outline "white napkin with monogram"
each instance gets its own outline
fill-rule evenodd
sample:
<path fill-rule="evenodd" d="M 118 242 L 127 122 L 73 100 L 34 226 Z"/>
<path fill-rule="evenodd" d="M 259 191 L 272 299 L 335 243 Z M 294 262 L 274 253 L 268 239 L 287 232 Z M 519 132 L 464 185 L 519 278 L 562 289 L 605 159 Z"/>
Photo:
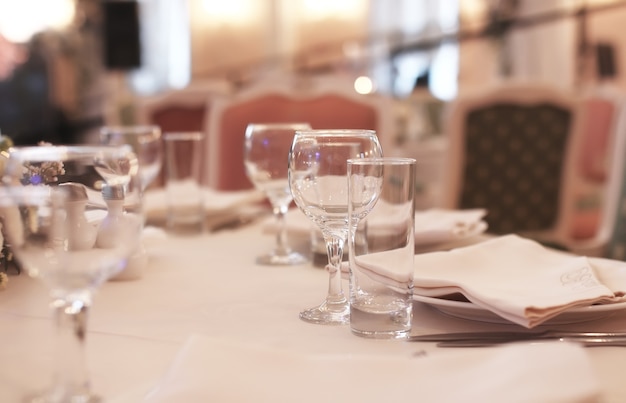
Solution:
<path fill-rule="evenodd" d="M 415 212 L 415 245 L 421 245 L 448 242 L 474 235 L 482 234 L 487 228 L 487 224 L 483 219 L 488 212 L 483 209 L 452 210 L 433 208 L 431 209 Z"/>
<path fill-rule="evenodd" d="M 623 301 L 626 293 L 626 262 L 573 255 L 546 248 L 536 242 L 512 234 L 489 240 L 475 245 L 454 249 L 450 251 L 419 254 L 415 256 L 414 294 L 436 297 L 459 293 L 475 304 L 513 322 L 529 328 L 534 327 L 570 308 L 590 305 L 596 303 L 609 303 Z M 386 273 L 377 273 L 384 278 Z"/>
<path fill-rule="evenodd" d="M 549 342 L 542 344 L 513 344 L 497 348 L 456 350 L 452 353 L 438 352 L 432 355 L 399 357 L 356 355 L 307 355 L 273 348 L 236 344 L 196 334 L 190 337 L 175 359 L 166 375 L 144 401 L 149 403 L 244 402 L 304 403 L 335 402 L 343 401 L 360 403 L 414 401 L 450 403 L 488 401 L 514 403 L 530 402 L 557 403 L 598 402 L 600 397 L 600 388 L 585 350 L 576 344 Z"/>

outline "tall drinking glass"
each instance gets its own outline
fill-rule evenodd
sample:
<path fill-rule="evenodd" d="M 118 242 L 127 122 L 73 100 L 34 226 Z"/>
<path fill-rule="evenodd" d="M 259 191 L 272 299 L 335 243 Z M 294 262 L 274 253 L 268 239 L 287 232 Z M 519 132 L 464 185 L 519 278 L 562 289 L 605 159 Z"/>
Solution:
<path fill-rule="evenodd" d="M 55 369 L 52 387 L 42 393 L 27 397 L 29 402 L 99 402 L 100 398 L 92 393 L 85 368 L 84 353 L 88 314 L 94 292 L 106 280 L 124 269 L 128 258 L 137 247 L 143 224 L 141 208 L 141 190 L 136 157 L 129 147 L 89 146 L 39 146 L 12 149 L 6 167 L 0 194 L 0 216 L 2 220 L 2 229 L 12 251 L 29 276 L 40 278 L 49 290 L 56 329 L 55 333 L 56 343 Z"/>
<path fill-rule="evenodd" d="M 349 304 L 342 290 L 341 277 L 341 264 L 345 243 L 349 234 L 347 160 L 361 158 L 382 157 L 382 150 L 375 132 L 370 130 L 310 130 L 296 132 L 289 157 L 289 184 L 295 202 L 305 215 L 321 229 L 327 249 L 328 259 L 329 285 L 326 299 L 321 305 L 300 312 L 300 318 L 305 321 L 318 324 L 349 324 Z"/>
<path fill-rule="evenodd" d="M 296 130 L 311 130 L 310 124 L 304 123 L 275 123 L 263 124 L 251 123 L 246 127 L 244 153 L 244 159 L 247 175 L 256 188 L 263 191 L 272 205 L 272 210 L 278 224 L 275 248 L 270 252 L 257 258 L 258 263 L 270 265 L 286 265 L 299 264 L 305 262 L 306 258 L 289 247 L 287 239 L 286 214 L 293 199 L 289 186 L 288 177 L 288 161 L 290 149 Z"/>
<path fill-rule="evenodd" d="M 348 160 L 350 214 L 352 225 L 349 245 L 350 275 L 350 325 L 353 333 L 362 337 L 379 338 L 404 338 L 411 332 L 412 302 L 415 245 L 414 238 L 414 224 L 415 160 L 407 158 L 388 158 Z M 379 198 L 375 204 L 368 202 L 375 194 Z"/>
<path fill-rule="evenodd" d="M 153 182 L 160 172 L 162 164 L 163 147 L 161 137 L 162 134 L 159 126 L 151 125 L 138 125 L 134 126 L 106 126 L 101 128 L 100 133 L 100 139 L 102 144 L 109 145 L 122 145 L 126 144 L 131 146 L 139 162 L 139 173 L 143 190 L 144 190 Z"/>

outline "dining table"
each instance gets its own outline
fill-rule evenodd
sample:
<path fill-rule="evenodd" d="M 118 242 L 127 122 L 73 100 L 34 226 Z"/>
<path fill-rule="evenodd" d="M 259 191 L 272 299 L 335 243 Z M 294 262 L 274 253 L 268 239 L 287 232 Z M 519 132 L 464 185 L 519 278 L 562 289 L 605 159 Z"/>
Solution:
<path fill-rule="evenodd" d="M 380 393 L 386 393 L 393 402 L 402 394 L 409 401 L 455 401 L 451 391 L 466 394 L 468 401 L 476 401 L 471 396 L 494 397 L 503 373 L 516 374 L 514 359 L 493 360 L 494 355 L 514 345 L 528 347 L 535 343 L 527 342 L 480 348 L 443 348 L 432 342 L 411 342 L 401 339 L 373 339 L 352 335 L 349 326 L 329 326 L 306 323 L 298 318 L 300 310 L 323 301 L 328 281 L 326 270 L 309 263 L 290 266 L 257 265 L 254 258 L 272 248 L 274 237 L 263 231 L 263 220 L 194 235 L 179 235 L 155 228 L 156 236 L 143 238 L 149 261 L 138 279 L 106 282 L 95 294 L 86 337 L 86 361 L 92 388 L 107 402 L 208 401 L 203 398 L 158 399 L 163 386 L 195 377 L 204 383 L 205 396 L 211 396 L 211 389 L 220 390 L 211 401 L 325 401 L 380 401 Z M 0 402 L 18 402 L 25 394 L 49 385 L 54 365 L 53 326 L 48 293 L 39 280 L 11 272 L 7 286 L 0 294 Z M 626 386 L 623 368 L 626 357 L 626 347 L 576 347 L 588 364 L 588 373 L 599 402 L 626 402 Z M 519 325 L 483 321 L 446 314 L 430 304 L 414 301 L 411 335 L 459 331 L 521 330 Z M 616 311 L 609 315 L 558 325 L 562 329 L 604 331 L 626 330 L 626 312 Z M 521 389 L 561 387 L 551 375 L 532 380 L 520 372 L 512 381 Z M 307 253 L 309 244 L 306 237 L 290 237 L 293 247 Z M 536 343 L 543 353 L 557 351 L 563 342 Z M 555 364 L 545 359 L 528 368 L 532 371 Z M 483 369 L 479 376 L 472 370 L 488 360 L 494 365 Z M 196 355 L 195 369 L 185 373 L 184 365 Z M 525 350 L 520 350 L 519 365 L 523 365 Z M 206 348 L 195 353 L 189 349 L 200 345 Z M 348 280 L 344 278 L 344 291 L 348 293 Z M 184 397 L 184 387 L 181 383 L 178 390 Z M 507 391 L 512 398 L 518 392 Z M 468 359 L 474 364 L 461 365 Z"/>

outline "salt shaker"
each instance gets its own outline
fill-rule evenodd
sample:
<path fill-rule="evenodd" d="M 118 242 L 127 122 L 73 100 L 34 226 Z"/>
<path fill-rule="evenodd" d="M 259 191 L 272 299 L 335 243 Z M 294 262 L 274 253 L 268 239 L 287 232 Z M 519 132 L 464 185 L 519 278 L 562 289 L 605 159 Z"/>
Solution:
<path fill-rule="evenodd" d="M 96 244 L 101 248 L 113 248 L 117 246 L 117 242 L 123 241 L 124 237 L 120 236 L 127 226 L 134 225 L 128 220 L 132 219 L 124 214 L 124 188 L 120 185 L 105 185 L 102 190 L 103 198 L 108 208 L 108 213 L 101 223 Z M 140 240 L 138 247 L 127 260 L 125 268 L 111 279 L 113 280 L 130 280 L 139 278 L 148 262 L 147 253 Z"/>
<path fill-rule="evenodd" d="M 124 188 L 120 185 L 104 185 L 102 189 L 102 196 L 108 208 L 107 214 L 100 224 L 97 236 L 96 246 L 100 248 L 115 248 L 117 244 L 124 237 L 120 237 L 124 230 L 125 223 L 124 210 Z"/>
<path fill-rule="evenodd" d="M 68 246 L 70 250 L 87 250 L 93 248 L 97 234 L 97 227 L 89 223 L 85 215 L 85 211 L 88 200 L 87 193 L 84 185 L 78 183 L 69 182 L 58 185 L 67 190 L 67 217 L 69 229 L 67 234 L 68 238 Z"/>

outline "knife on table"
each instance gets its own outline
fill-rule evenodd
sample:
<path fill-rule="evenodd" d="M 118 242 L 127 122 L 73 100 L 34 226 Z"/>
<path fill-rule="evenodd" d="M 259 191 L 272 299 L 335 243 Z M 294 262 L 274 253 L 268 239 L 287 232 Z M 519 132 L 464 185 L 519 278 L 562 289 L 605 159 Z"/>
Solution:
<path fill-rule="evenodd" d="M 530 340 L 571 339 L 600 339 L 623 340 L 626 344 L 626 332 L 588 332 L 555 330 L 543 330 L 545 331 L 525 332 L 504 331 L 480 332 L 463 332 L 443 333 L 416 335 L 410 336 L 406 339 L 412 342 L 419 341 L 423 342 L 476 341 L 504 342 Z"/>

